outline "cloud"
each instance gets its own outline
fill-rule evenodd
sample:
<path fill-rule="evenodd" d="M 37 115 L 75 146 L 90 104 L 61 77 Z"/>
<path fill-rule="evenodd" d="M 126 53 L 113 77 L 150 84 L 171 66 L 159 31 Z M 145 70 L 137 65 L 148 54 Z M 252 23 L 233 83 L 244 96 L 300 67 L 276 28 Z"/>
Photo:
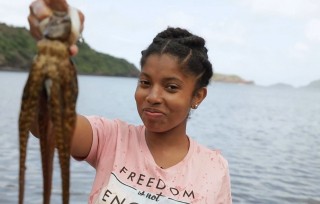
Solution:
<path fill-rule="evenodd" d="M 320 19 L 311 19 L 307 24 L 305 30 L 305 34 L 307 39 L 313 42 L 320 43 Z"/>
<path fill-rule="evenodd" d="M 231 22 L 227 23 L 221 22 L 214 25 L 208 26 L 205 30 L 205 35 L 208 36 L 208 39 L 213 42 L 225 44 L 229 44 L 242 45 L 244 44 L 246 40 L 245 36 L 246 36 L 247 31 L 246 27 L 242 24 L 238 22 Z"/>
<path fill-rule="evenodd" d="M 1 1 L 0 6 L 0 22 L 12 22 L 13 25 L 23 26 L 27 26 L 27 18 L 29 11 L 29 6 L 30 2 L 24 1 L 22 1 L 18 3 Z M 24 18 L 21 17 L 24 16 Z"/>
<path fill-rule="evenodd" d="M 241 0 L 244 4 L 249 6 L 253 11 L 253 12 L 258 13 L 272 15 L 277 15 L 291 17 L 297 17 L 302 18 L 315 16 L 319 16 L 320 8 L 320 1 L 316 0 L 262 0 Z"/>
<path fill-rule="evenodd" d="M 309 45 L 303 42 L 297 42 L 293 47 L 291 51 L 290 52 L 291 56 L 295 59 L 304 60 L 306 57 L 308 53 L 308 52 L 310 49 Z"/>
<path fill-rule="evenodd" d="M 180 26 L 189 28 L 193 27 L 196 22 L 195 23 L 195 18 L 182 11 L 173 11 L 168 13 L 164 16 L 159 16 L 159 18 L 157 18 L 157 24 L 161 26 L 159 27 L 166 27 L 170 21 L 170 26 Z"/>

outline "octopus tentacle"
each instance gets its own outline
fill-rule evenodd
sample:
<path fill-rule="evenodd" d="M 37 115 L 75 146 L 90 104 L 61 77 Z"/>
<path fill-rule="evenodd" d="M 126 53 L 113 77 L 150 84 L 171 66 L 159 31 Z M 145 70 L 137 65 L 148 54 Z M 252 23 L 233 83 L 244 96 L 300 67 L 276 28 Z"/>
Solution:
<path fill-rule="evenodd" d="M 61 75 L 62 82 L 61 85 L 62 90 L 65 90 L 62 93 L 63 110 L 62 113 L 62 127 L 64 132 L 64 136 L 60 138 L 60 149 L 58 149 L 62 180 L 63 192 L 63 203 L 66 203 L 69 196 L 69 182 L 70 170 L 69 172 L 70 166 L 70 149 L 71 137 L 74 128 L 76 115 L 75 108 L 75 104 L 74 97 L 70 93 L 77 92 L 77 85 L 71 87 L 71 81 L 76 77 L 69 72 L 74 68 L 68 58 L 64 58 L 67 60 L 62 61 L 60 67 L 64 67 L 64 69 L 60 71 L 65 74 Z M 70 100 L 74 100 L 71 102 L 70 104 Z"/>
<path fill-rule="evenodd" d="M 40 141 L 40 146 L 41 152 L 43 181 L 43 203 L 49 203 L 50 201 L 52 184 L 53 164 L 54 149 L 55 143 L 53 134 L 52 129 L 49 122 L 50 120 L 50 109 L 47 104 L 48 98 L 47 93 L 45 88 L 43 88 L 40 100 L 41 100 L 40 105 L 38 120 L 39 127 Z"/>
<path fill-rule="evenodd" d="M 67 68 L 62 64 L 60 62 L 67 58 L 68 60 L 68 51 L 66 46 L 62 43 L 58 41 L 48 41 L 51 43 L 47 45 L 48 49 L 52 55 L 48 60 L 47 71 L 47 78 L 51 80 L 51 86 L 48 93 L 49 97 L 49 104 L 50 116 L 52 123 L 55 143 L 58 150 L 61 169 L 62 181 L 63 185 L 62 193 L 63 191 L 63 203 L 67 204 L 69 200 L 69 180 L 70 152 L 68 147 L 66 150 L 65 146 L 70 144 L 63 139 L 70 137 L 67 132 L 63 129 L 63 114 L 64 110 L 63 93 L 64 92 L 63 85 L 62 76 L 66 74 L 62 71 Z M 44 189 L 44 192 L 51 193 L 51 188 L 49 189 Z M 61 161 L 65 161 L 61 165 Z M 50 164 L 52 165 L 52 161 Z"/>
<path fill-rule="evenodd" d="M 42 159 L 43 187 L 43 203 L 50 203 L 50 199 L 52 186 L 53 158 L 54 154 L 55 140 L 54 136 L 55 132 L 50 125 L 51 120 L 50 120 L 52 113 L 52 109 L 55 110 L 50 105 L 49 101 L 50 101 L 52 97 L 56 97 L 51 93 L 59 92 L 59 90 L 54 92 L 50 89 L 54 89 L 53 88 L 52 84 L 58 83 L 55 81 L 53 81 L 53 73 L 58 73 L 56 60 L 55 57 L 51 57 L 45 56 L 52 51 L 50 47 L 51 42 L 46 40 L 42 40 L 41 43 L 38 43 L 38 49 L 40 50 L 44 49 L 43 57 L 46 57 L 46 63 L 44 64 L 43 69 L 46 73 L 46 77 L 43 83 L 42 94 L 40 100 L 42 100 L 40 104 L 39 115 L 38 119 L 40 139 L 41 155 Z"/>
<path fill-rule="evenodd" d="M 75 108 L 78 92 L 78 88 L 76 76 L 76 71 L 74 66 L 69 61 L 63 62 L 66 63 L 66 67 L 65 72 L 68 72 L 62 76 L 63 83 L 62 84 L 64 92 L 63 93 L 64 110 L 63 113 L 63 129 L 65 134 L 64 138 L 61 138 L 61 141 L 63 141 L 63 154 L 59 153 L 60 157 L 60 161 L 62 176 L 63 186 L 68 190 L 69 182 L 68 184 L 69 171 L 70 149 L 71 137 L 70 137 L 73 133 L 76 120 L 76 113 Z M 64 191 L 63 198 L 69 198 L 68 191 Z"/>
<path fill-rule="evenodd" d="M 69 141 L 70 136 L 68 132 L 65 131 L 63 124 L 64 117 L 65 105 L 63 98 L 63 94 L 66 90 L 63 87 L 64 82 L 62 79 L 65 74 L 61 69 L 61 75 L 60 72 L 53 72 L 49 71 L 50 79 L 52 79 L 52 87 L 51 92 L 52 96 L 50 99 L 50 104 L 52 111 L 51 110 L 52 116 L 52 121 L 54 125 L 55 140 L 57 145 L 59 160 L 61 168 L 62 185 L 63 199 L 64 204 L 68 203 L 69 193 L 69 183 L 70 171 L 69 173 L 70 165 L 70 139 Z M 61 49 L 59 53 L 62 54 L 64 53 L 67 54 L 67 50 Z M 59 64 L 59 68 L 67 69 L 66 67 Z"/>
<path fill-rule="evenodd" d="M 30 74 L 23 92 L 21 107 L 19 118 L 19 140 L 20 152 L 19 175 L 19 204 L 22 204 L 24 199 L 24 193 L 25 173 L 26 167 L 25 165 L 26 161 L 27 145 L 29 134 L 30 127 L 36 116 L 37 109 L 39 100 L 38 102 L 39 93 L 41 88 L 41 84 L 44 78 L 44 75 L 42 71 L 42 62 L 37 63 L 35 62 L 32 64 L 34 65 L 30 71 Z"/>

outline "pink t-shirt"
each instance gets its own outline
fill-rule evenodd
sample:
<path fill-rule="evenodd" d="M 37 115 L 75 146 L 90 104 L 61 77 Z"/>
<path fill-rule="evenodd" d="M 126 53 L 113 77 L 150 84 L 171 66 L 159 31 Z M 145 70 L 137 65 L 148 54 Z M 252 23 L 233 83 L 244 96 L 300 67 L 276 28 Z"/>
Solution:
<path fill-rule="evenodd" d="M 160 168 L 155 162 L 147 146 L 145 139 L 145 127 L 131 125 L 119 120 L 111 120 L 95 116 L 88 117 L 93 129 L 93 143 L 89 154 L 86 159 L 96 170 L 96 174 L 91 193 L 90 192 L 89 203 L 100 204 L 145 204 L 149 203 L 168 204 L 194 203 L 199 204 L 232 204 L 230 184 L 230 179 L 227 161 L 223 158 L 219 151 L 214 151 L 198 144 L 190 138 L 190 146 L 189 151 L 184 159 L 177 164 L 169 168 L 165 169 Z"/>

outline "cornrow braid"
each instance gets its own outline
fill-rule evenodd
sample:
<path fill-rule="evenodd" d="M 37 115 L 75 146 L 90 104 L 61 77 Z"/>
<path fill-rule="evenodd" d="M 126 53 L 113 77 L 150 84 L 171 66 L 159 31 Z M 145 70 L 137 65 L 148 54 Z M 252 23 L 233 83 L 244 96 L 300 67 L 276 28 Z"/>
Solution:
<path fill-rule="evenodd" d="M 148 57 L 153 54 L 169 54 L 174 56 L 178 58 L 178 63 L 180 63 L 183 70 L 184 71 L 197 77 L 197 81 L 195 91 L 202 87 L 206 87 L 208 85 L 213 74 L 212 64 L 210 62 L 208 58 L 207 49 L 205 46 L 205 40 L 198 36 L 192 34 L 188 31 L 184 29 L 180 28 L 176 28 L 168 27 L 167 29 L 161 32 L 154 38 L 152 43 L 146 49 L 141 52 L 142 56 L 140 62 L 141 67 L 143 67 Z"/>

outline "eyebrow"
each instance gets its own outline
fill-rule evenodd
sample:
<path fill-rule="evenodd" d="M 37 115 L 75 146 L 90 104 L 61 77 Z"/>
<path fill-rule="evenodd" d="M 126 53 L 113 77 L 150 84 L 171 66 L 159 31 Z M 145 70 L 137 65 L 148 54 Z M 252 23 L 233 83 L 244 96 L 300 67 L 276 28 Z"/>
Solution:
<path fill-rule="evenodd" d="M 183 80 L 180 79 L 175 77 L 167 77 L 162 80 L 163 81 L 165 82 L 170 81 L 177 81 L 182 84 L 183 84 Z M 140 76 L 144 76 L 148 78 L 151 78 L 150 75 L 144 72 L 142 72 L 141 71 Z"/>
<path fill-rule="evenodd" d="M 140 76 L 143 75 L 149 77 L 150 77 L 148 74 L 142 71 L 140 72 Z"/>
<path fill-rule="evenodd" d="M 173 77 L 167 77 L 169 78 L 165 78 L 164 81 L 177 81 L 181 83 L 183 83 L 183 81 L 177 78 Z"/>

